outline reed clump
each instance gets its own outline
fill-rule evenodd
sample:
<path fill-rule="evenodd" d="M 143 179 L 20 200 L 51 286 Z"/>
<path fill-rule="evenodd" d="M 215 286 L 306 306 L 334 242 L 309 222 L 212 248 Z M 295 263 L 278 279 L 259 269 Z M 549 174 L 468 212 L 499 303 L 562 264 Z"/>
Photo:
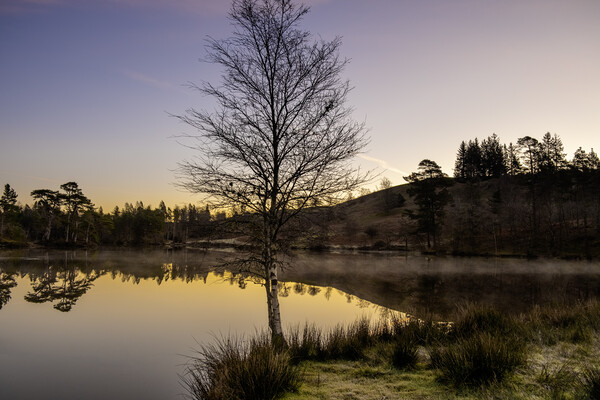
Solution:
<path fill-rule="evenodd" d="M 391 361 L 393 366 L 398 369 L 414 369 L 419 361 L 418 352 L 418 346 L 415 340 L 415 338 L 408 334 L 398 336 L 398 337 L 393 345 L 393 351 Z"/>
<path fill-rule="evenodd" d="M 600 400 L 600 367 L 589 367 L 582 373 L 582 398 L 588 400 Z"/>
<path fill-rule="evenodd" d="M 525 324 L 529 327 L 531 339 L 545 345 L 554 345 L 559 342 L 580 343 L 589 343 L 594 333 L 600 331 L 600 302 L 594 301 L 590 301 L 568 306 L 562 305 L 549 305 L 542 307 L 536 307 L 524 317 Z"/>
<path fill-rule="evenodd" d="M 526 353 L 523 347 L 514 345 L 508 340 L 500 337 L 494 336 L 488 332 L 478 332 L 468 337 L 461 338 L 446 347 L 434 348 L 430 351 L 431 365 L 440 371 L 442 381 L 450 383 L 458 388 L 467 387 L 472 388 L 501 382 L 518 367 L 524 365 L 526 360 Z"/>
<path fill-rule="evenodd" d="M 433 347 L 430 351 L 430 357 L 431 365 L 439 371 L 441 380 L 460 388 L 464 387 L 471 388 L 502 382 L 519 367 L 526 364 L 527 354 L 523 333 L 525 328 L 517 320 L 489 307 L 478 306 L 470 304 L 463 307 L 459 310 L 456 320 L 449 334 L 446 345 Z"/>
<path fill-rule="evenodd" d="M 214 344 L 202 346 L 197 355 L 191 359 L 191 364 L 183 378 L 184 385 L 193 399 L 212 400 L 270 400 L 279 398 L 286 393 L 297 390 L 300 384 L 300 371 L 297 366 L 293 365 L 287 351 L 272 345 L 269 338 L 266 334 L 260 334 L 248 341 L 233 337 L 221 338 Z"/>

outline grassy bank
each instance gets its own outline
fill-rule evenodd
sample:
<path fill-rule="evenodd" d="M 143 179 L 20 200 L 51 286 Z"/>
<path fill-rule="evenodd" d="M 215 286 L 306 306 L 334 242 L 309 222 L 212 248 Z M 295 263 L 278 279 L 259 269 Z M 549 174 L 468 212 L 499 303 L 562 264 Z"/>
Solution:
<path fill-rule="evenodd" d="M 600 399 L 600 302 L 593 302 L 567 307 L 558 306 L 538 308 L 520 316 L 509 316 L 488 308 L 470 305 L 458 310 L 452 324 L 442 324 L 419 320 L 389 320 L 376 323 L 361 320 L 347 327 L 340 327 L 326 332 L 311 325 L 288 332 L 286 348 L 273 348 L 264 334 L 246 341 L 222 340 L 219 344 L 202 348 L 185 378 L 192 398 L 203 399 L 350 399 Z"/>

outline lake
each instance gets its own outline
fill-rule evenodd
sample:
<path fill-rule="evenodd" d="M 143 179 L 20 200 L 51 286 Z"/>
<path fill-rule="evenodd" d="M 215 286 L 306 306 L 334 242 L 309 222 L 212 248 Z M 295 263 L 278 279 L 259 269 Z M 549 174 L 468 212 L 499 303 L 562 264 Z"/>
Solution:
<path fill-rule="evenodd" d="M 178 375 L 184 372 L 187 359 L 201 343 L 208 343 L 221 336 L 251 334 L 267 326 L 265 289 L 258 282 L 214 268 L 223 260 L 234 254 L 226 251 L 149 250 L 50 251 L 32 249 L 0 252 L 0 399 L 178 399 L 184 391 Z M 457 304 L 468 302 L 486 303 L 508 312 L 524 311 L 538 304 L 556 303 L 567 304 L 598 297 L 600 293 L 600 265 L 596 262 L 407 256 L 395 254 L 298 253 L 288 260 L 281 278 L 285 283 L 280 295 L 284 327 L 303 325 L 307 322 L 328 328 L 352 322 L 363 316 L 376 319 L 391 312 L 407 312 L 419 318 L 451 319 Z"/>

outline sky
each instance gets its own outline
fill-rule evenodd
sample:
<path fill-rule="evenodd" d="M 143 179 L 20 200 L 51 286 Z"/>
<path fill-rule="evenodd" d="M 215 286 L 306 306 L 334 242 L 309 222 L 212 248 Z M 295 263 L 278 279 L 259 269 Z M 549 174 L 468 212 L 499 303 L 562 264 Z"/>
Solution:
<path fill-rule="evenodd" d="M 109 210 L 126 202 L 157 206 L 162 199 L 169 206 L 203 203 L 202 197 L 175 187 L 177 162 L 193 158 L 194 152 L 182 145 L 179 135 L 196 133 L 173 117 L 191 109 L 212 109 L 213 101 L 188 87 L 187 83 L 219 82 L 221 69 L 204 61 L 206 37 L 227 38 L 233 30 L 227 17 L 230 2 L 222 0 L 1 0 L 0 5 L 0 184 L 9 183 L 16 191 L 22 204 L 31 203 L 30 191 L 44 188 L 58 190 L 61 184 L 74 180 L 95 204 Z M 577 148 L 600 150 L 600 0 L 312 0 L 303 2 L 312 8 L 300 26 L 325 40 L 342 37 L 341 55 L 351 60 L 344 74 L 354 88 L 348 99 L 356 120 L 366 122 L 371 142 L 354 162 L 365 170 L 375 169 L 379 179 L 385 176 L 396 186 L 425 158 L 436 161 L 450 175 L 460 141 L 497 135 L 504 144 L 525 136 L 540 138 L 547 132 L 561 136 L 569 160 Z"/>

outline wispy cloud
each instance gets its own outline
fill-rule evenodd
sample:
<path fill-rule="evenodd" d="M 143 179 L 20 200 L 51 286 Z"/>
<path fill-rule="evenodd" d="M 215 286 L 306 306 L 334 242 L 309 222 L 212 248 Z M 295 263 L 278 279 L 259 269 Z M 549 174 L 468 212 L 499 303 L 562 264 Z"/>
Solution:
<path fill-rule="evenodd" d="M 121 70 L 122 74 L 135 81 L 143 83 L 149 86 L 165 90 L 182 90 L 182 86 L 178 86 L 166 81 L 159 80 L 145 74 L 134 71 L 128 70 Z"/>
<path fill-rule="evenodd" d="M 377 158 L 369 156 L 363 154 L 359 154 L 358 157 L 364 160 L 373 162 L 375 163 L 386 170 L 405 176 L 409 175 L 410 174 L 406 172 L 396 168 L 390 165 L 387 161 Z"/>
<path fill-rule="evenodd" d="M 178 10 L 186 12 L 192 12 L 213 15 L 218 15 L 227 13 L 230 7 L 230 2 L 221 0 L 108 0 L 108 1 L 128 6 L 148 8 L 148 7 L 165 9 Z"/>

